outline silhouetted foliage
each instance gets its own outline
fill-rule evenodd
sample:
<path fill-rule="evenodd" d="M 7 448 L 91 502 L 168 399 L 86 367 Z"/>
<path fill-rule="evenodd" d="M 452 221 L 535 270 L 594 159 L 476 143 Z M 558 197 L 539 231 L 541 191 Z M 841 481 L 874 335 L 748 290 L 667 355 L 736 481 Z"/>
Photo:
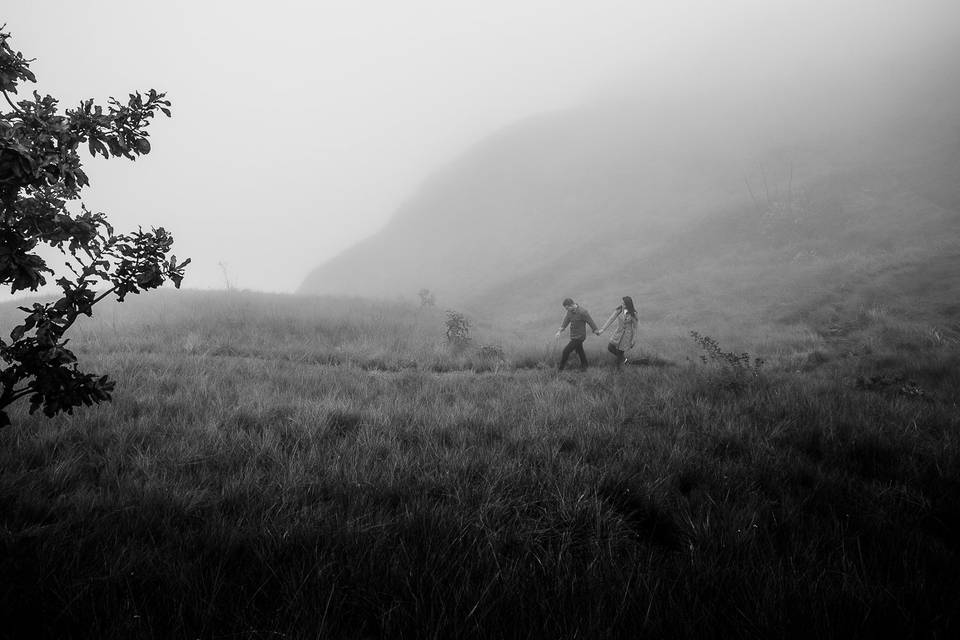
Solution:
<path fill-rule="evenodd" d="M 136 158 L 151 151 L 146 128 L 158 111 L 170 116 L 166 95 L 151 89 L 146 94 L 132 93 L 125 104 L 111 97 L 105 107 L 84 99 L 78 107 L 59 112 L 57 99 L 34 92 L 31 98 L 15 102 L 11 97 L 23 82 L 36 82 L 29 60 L 9 47 L 7 33 L 0 33 L 0 90 L 11 110 L 0 114 L 0 284 L 14 293 L 23 290 L 35 291 L 57 275 L 36 251 L 42 243 L 63 252 L 69 272 L 54 280 L 62 292 L 57 300 L 19 308 L 27 315 L 11 332 L 9 342 L 0 338 L 0 385 L 0 427 L 10 423 L 5 408 L 20 398 L 29 396 L 31 413 L 42 407 L 47 416 L 109 399 L 114 384 L 108 377 L 81 372 L 64 336 L 80 315 L 91 316 L 93 305 L 112 294 L 121 302 L 126 295 L 159 287 L 169 278 L 178 288 L 190 259 L 180 262 L 170 252 L 174 238 L 162 228 L 117 235 L 104 214 L 91 212 L 81 203 L 78 212 L 69 210 L 68 203 L 79 201 L 81 189 L 90 185 L 78 151 L 84 143 L 92 156 Z"/>

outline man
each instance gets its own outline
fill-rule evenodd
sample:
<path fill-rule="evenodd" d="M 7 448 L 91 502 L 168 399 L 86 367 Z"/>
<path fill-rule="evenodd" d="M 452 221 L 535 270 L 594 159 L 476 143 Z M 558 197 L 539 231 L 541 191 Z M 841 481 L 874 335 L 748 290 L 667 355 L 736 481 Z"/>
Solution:
<path fill-rule="evenodd" d="M 599 336 L 599 331 L 588 311 L 577 304 L 570 298 L 565 298 L 562 304 L 566 312 L 561 326 L 555 335 L 558 339 L 569 324 L 570 330 L 570 340 L 562 352 L 558 369 L 563 370 L 571 353 L 576 352 L 581 364 L 581 369 L 585 370 L 588 365 L 586 355 L 583 348 L 583 344 L 586 338 L 586 325 L 589 324 L 595 334 Z"/>

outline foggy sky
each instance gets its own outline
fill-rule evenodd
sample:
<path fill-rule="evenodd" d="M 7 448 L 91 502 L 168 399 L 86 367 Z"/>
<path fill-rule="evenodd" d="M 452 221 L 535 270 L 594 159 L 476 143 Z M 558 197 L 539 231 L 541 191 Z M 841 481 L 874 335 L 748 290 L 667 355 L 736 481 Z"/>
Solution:
<path fill-rule="evenodd" d="M 273 291 L 294 291 L 310 269 L 380 228 L 424 179 L 484 136 L 520 118 L 628 92 L 703 82 L 725 87 L 732 94 L 765 78 L 793 74 L 808 78 L 838 66 L 852 73 L 882 73 L 884 61 L 960 38 L 960 3 L 950 0 L 844 0 L 628 1 L 488 0 L 472 2 L 410 0 L 333 2 L 212 0 L 48 0 L 5 4 L 0 19 L 12 35 L 11 46 L 34 59 L 39 91 L 61 98 L 63 107 L 153 87 L 166 92 L 173 103 L 173 119 L 161 118 L 151 129 L 153 152 L 137 162 L 96 160 L 86 164 L 92 181 L 84 200 L 91 209 L 105 211 L 120 232 L 143 226 L 164 226 L 176 235 L 175 254 L 194 258 L 184 286 L 199 288 L 224 287 L 223 264 L 233 287 Z"/>

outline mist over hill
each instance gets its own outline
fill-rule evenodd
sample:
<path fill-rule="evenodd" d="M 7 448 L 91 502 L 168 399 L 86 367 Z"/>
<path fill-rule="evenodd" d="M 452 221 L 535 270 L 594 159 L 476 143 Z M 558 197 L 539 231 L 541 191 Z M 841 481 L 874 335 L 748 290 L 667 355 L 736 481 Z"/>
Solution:
<path fill-rule="evenodd" d="M 614 305 L 621 295 L 632 294 L 647 313 L 684 319 L 749 312 L 768 315 L 833 294 L 867 274 L 954 264 L 960 245 L 960 92 L 950 79 L 960 77 L 956 58 L 941 50 L 916 57 L 878 57 L 868 65 L 788 70 L 753 80 L 711 68 L 706 75 L 659 86 L 641 81 L 584 107 L 532 117 L 495 133 L 434 174 L 381 231 L 312 271 L 302 284 L 300 293 L 412 298 L 422 286 L 433 290 L 442 305 L 459 305 L 537 326 L 554 316 L 559 300 L 568 295 L 600 308 Z"/>

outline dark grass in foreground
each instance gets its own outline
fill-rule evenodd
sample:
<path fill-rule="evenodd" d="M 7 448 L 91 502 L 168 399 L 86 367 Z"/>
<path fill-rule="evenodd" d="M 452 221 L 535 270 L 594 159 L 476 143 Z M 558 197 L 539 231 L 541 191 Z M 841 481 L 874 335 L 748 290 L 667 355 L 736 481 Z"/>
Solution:
<path fill-rule="evenodd" d="M 0 432 L 0 630 L 7 637 L 204 638 L 277 637 L 389 638 L 589 637 L 955 637 L 960 619 L 960 460 L 957 356 L 952 350 L 922 351 L 906 368 L 920 394 L 896 384 L 858 389 L 856 366 L 847 361 L 801 373 L 772 369 L 748 379 L 700 365 L 598 368 L 583 374 L 509 369 L 496 372 L 399 370 L 184 352 L 146 332 L 123 349 L 85 352 L 96 368 L 114 372 L 120 383 L 114 403 L 51 421 L 19 415 L 18 426 Z"/>

